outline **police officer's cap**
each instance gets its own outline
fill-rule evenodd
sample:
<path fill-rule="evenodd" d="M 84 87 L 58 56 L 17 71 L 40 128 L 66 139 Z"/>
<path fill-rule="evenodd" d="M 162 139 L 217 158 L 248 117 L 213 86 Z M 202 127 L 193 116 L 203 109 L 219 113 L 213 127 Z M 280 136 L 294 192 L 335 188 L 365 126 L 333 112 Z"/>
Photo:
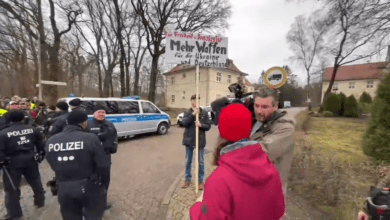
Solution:
<path fill-rule="evenodd" d="M 24 115 L 22 111 L 12 111 L 9 116 L 10 121 L 13 122 L 19 122 L 23 120 L 24 119 Z"/>
<path fill-rule="evenodd" d="M 74 98 L 76 99 L 72 99 L 69 103 L 70 106 L 79 106 L 81 104 L 81 100 L 78 98 Z"/>
<path fill-rule="evenodd" d="M 71 112 L 70 112 L 67 119 L 68 124 L 75 125 L 77 125 L 84 122 L 88 120 L 88 117 L 86 113 L 81 111 L 76 110 Z"/>
<path fill-rule="evenodd" d="M 64 110 L 68 110 L 69 107 L 67 103 L 63 101 L 61 101 L 57 103 L 56 106 L 57 107 L 60 109 L 66 111 Z"/>
<path fill-rule="evenodd" d="M 106 111 L 106 110 L 104 106 L 100 104 L 96 104 L 93 109 L 94 113 L 95 112 L 99 110 L 103 110 Z"/>

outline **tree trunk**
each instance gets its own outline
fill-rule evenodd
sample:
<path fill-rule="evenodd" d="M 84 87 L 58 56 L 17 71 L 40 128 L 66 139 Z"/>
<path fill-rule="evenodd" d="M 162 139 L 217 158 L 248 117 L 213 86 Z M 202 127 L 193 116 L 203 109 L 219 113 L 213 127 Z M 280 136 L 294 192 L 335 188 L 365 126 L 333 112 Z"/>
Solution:
<path fill-rule="evenodd" d="M 153 103 L 155 102 L 156 82 L 158 71 L 158 64 L 159 56 L 161 55 L 154 55 L 152 59 L 152 66 L 150 75 L 149 92 L 149 101 L 153 102 Z"/>
<path fill-rule="evenodd" d="M 337 69 L 338 71 L 339 66 L 338 64 L 335 64 L 333 70 L 332 77 L 329 85 L 324 95 L 324 97 L 322 101 L 322 103 L 320 107 L 320 109 L 327 110 L 324 107 L 324 100 L 328 97 L 331 92 L 331 90 L 333 86 L 336 74 L 337 74 Z M 337 61 L 335 62 L 337 63 Z"/>
<path fill-rule="evenodd" d="M 139 96 L 140 95 L 139 90 L 139 79 L 140 71 L 140 67 L 136 66 L 136 63 L 134 66 L 135 73 L 134 88 L 134 94 L 135 96 Z"/>
<path fill-rule="evenodd" d="M 79 84 L 79 90 L 78 88 L 79 92 L 80 95 L 83 94 L 83 78 L 82 74 L 78 74 Z"/>
<path fill-rule="evenodd" d="M 100 64 L 100 62 L 98 62 L 97 69 L 98 67 L 97 73 L 98 71 L 98 85 L 99 97 L 103 97 L 103 94 L 102 83 L 103 85 L 102 78 Z"/>
<path fill-rule="evenodd" d="M 124 61 L 126 54 L 125 56 L 125 51 L 123 43 L 122 34 L 121 16 L 121 12 L 119 8 L 118 1 L 119 0 L 113 0 L 114 5 L 115 7 L 117 26 L 117 38 L 120 48 L 120 77 L 121 91 L 121 95 L 123 98 L 126 94 L 125 74 L 124 69 Z"/>
<path fill-rule="evenodd" d="M 109 77 L 110 91 L 111 93 L 110 97 L 114 97 L 114 91 L 112 77 L 112 73 L 110 79 Z"/>
<path fill-rule="evenodd" d="M 130 83 L 131 79 L 130 78 L 130 73 L 129 66 L 127 63 L 126 68 L 126 96 L 130 96 L 131 90 Z"/>
<path fill-rule="evenodd" d="M 61 75 L 62 71 L 59 61 L 59 57 L 60 41 L 58 38 L 54 43 L 49 52 L 50 56 L 49 57 L 50 65 L 49 80 L 52 81 L 58 81 Z M 57 103 L 58 97 L 58 93 L 57 86 L 55 85 L 46 85 L 47 89 L 45 87 L 46 94 L 50 96 L 50 98 L 49 102 L 53 104 Z"/>
<path fill-rule="evenodd" d="M 105 76 L 103 90 L 103 97 L 109 97 L 109 88 L 110 84 L 109 79 L 111 77 L 111 73 L 110 75 L 109 70 L 108 70 L 106 71 L 105 72 Z"/>

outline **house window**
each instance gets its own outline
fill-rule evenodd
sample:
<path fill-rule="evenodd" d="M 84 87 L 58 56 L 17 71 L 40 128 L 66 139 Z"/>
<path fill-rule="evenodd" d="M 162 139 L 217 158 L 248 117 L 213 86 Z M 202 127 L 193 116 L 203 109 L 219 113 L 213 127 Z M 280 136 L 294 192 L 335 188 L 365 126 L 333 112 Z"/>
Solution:
<path fill-rule="evenodd" d="M 367 88 L 373 88 L 373 83 L 374 85 L 373 81 L 367 81 Z"/>
<path fill-rule="evenodd" d="M 186 73 L 183 73 L 183 78 L 186 78 Z"/>
<path fill-rule="evenodd" d="M 172 83 L 173 85 L 175 83 L 174 78 L 175 77 L 171 77 Z"/>
<path fill-rule="evenodd" d="M 334 82 L 332 89 L 334 90 L 338 90 L 338 83 L 336 82 Z"/>
<path fill-rule="evenodd" d="M 176 102 L 175 101 L 175 95 L 172 95 L 172 103 Z"/>
<path fill-rule="evenodd" d="M 227 83 L 231 83 L 231 75 L 228 75 Z"/>
<path fill-rule="evenodd" d="M 349 88 L 355 88 L 355 82 L 349 82 Z"/>
<path fill-rule="evenodd" d="M 183 91 L 183 94 L 182 99 L 185 99 L 185 91 Z"/>
<path fill-rule="evenodd" d="M 217 72 L 217 81 L 221 81 L 221 73 L 219 72 Z"/>

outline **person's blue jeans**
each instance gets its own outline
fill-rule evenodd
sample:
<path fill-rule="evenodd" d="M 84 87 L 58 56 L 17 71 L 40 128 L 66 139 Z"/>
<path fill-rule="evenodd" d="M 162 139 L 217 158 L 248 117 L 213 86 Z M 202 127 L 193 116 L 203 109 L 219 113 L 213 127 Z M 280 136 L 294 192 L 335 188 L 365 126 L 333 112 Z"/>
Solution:
<path fill-rule="evenodd" d="M 193 147 L 186 146 L 186 169 L 185 180 L 187 181 L 191 181 L 192 176 L 191 173 L 191 169 L 193 154 L 195 148 Z M 199 171 L 198 178 L 199 182 L 202 182 L 204 177 L 204 148 L 200 148 L 198 149 L 199 157 Z"/>

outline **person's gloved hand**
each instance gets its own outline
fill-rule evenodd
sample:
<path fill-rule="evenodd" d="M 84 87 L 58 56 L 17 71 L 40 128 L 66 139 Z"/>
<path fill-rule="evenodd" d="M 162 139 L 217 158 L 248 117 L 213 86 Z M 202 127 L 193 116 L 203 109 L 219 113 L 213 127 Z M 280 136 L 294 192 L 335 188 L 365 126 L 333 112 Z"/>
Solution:
<path fill-rule="evenodd" d="M 369 219 L 367 214 L 362 211 L 360 211 L 358 215 L 358 220 L 368 220 Z"/>

